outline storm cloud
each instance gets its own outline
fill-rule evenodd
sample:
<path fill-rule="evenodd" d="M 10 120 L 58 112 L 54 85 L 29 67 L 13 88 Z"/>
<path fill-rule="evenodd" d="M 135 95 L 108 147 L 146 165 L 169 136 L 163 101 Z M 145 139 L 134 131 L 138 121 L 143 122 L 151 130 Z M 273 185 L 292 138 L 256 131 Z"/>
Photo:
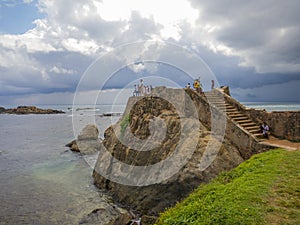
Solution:
<path fill-rule="evenodd" d="M 240 100 L 249 100 L 254 101 L 282 99 L 286 101 L 298 101 L 300 90 L 296 88 L 300 80 L 300 13 L 300 2 L 296 0 L 236 1 L 231 0 L 215 1 L 190 0 L 168 1 L 139 1 L 129 0 L 125 1 L 111 0 L 74 1 L 70 0 L 58 1 L 41 0 L 38 2 L 26 1 L 22 4 L 31 4 L 44 16 L 33 21 L 34 28 L 18 34 L 0 33 L 0 100 L 17 98 L 27 101 L 24 96 L 49 94 L 49 96 L 60 95 L 64 93 L 74 93 L 80 80 L 85 72 L 93 62 L 119 47 L 131 43 L 149 40 L 158 40 L 179 46 L 195 54 L 205 62 L 214 74 L 220 85 L 229 85 L 233 90 L 233 95 Z M 146 67 L 133 65 L 119 71 L 118 78 L 111 79 L 106 88 L 124 88 L 128 82 L 150 74 Z M 173 79 L 180 87 L 191 80 L 185 79 L 175 68 L 159 67 L 156 72 L 160 74 L 168 74 L 168 79 Z M 162 54 L 168 54 L 170 58 L 177 55 L 170 52 L 159 52 L 157 56 L 158 61 Z M 187 56 L 185 59 L 177 59 L 189 66 L 189 60 Z M 263 91 L 269 93 L 264 96 Z"/>

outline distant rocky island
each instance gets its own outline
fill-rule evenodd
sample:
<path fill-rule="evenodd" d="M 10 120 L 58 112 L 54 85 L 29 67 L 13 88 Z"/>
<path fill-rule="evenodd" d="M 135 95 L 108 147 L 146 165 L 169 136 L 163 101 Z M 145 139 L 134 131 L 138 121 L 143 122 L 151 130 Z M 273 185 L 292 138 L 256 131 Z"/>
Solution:
<path fill-rule="evenodd" d="M 35 106 L 19 106 L 16 108 L 9 108 L 7 109 L 3 107 L 0 107 L 0 114 L 19 114 L 17 115 L 26 114 L 59 114 L 66 113 L 60 110 L 48 109 L 44 109 L 38 108 Z"/>

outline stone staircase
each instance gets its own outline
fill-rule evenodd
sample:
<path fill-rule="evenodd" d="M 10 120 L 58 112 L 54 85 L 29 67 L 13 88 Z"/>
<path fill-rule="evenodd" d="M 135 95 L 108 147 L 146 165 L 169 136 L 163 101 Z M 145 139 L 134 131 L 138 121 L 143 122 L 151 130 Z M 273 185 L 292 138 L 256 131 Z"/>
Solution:
<path fill-rule="evenodd" d="M 258 125 L 251 119 L 237 108 L 225 101 L 225 98 L 221 97 L 217 95 L 212 92 L 205 92 L 205 95 L 209 103 L 213 106 L 214 106 L 220 110 L 224 111 L 229 118 L 243 129 L 259 140 L 263 139 L 263 136 L 261 132 L 260 134 L 260 130 L 259 125 Z"/>

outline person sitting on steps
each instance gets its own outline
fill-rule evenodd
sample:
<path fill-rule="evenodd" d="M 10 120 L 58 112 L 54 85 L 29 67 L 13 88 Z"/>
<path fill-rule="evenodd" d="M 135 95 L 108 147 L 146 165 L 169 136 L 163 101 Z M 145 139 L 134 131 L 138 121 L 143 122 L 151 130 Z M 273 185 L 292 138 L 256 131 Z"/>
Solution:
<path fill-rule="evenodd" d="M 269 138 L 269 126 L 265 123 L 267 122 L 262 122 L 264 123 L 260 126 L 260 130 L 262 133 L 264 138 L 270 139 Z"/>

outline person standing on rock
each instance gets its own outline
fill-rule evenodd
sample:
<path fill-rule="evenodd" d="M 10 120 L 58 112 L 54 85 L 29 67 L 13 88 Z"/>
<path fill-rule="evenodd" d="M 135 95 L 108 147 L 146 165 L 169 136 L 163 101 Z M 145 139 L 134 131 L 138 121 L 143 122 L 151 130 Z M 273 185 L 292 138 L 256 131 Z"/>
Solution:
<path fill-rule="evenodd" d="M 139 92 L 141 96 L 144 96 L 145 91 L 144 88 L 143 78 L 142 80 L 141 78 L 140 83 L 138 87 Z"/>
<path fill-rule="evenodd" d="M 193 85 L 194 90 L 197 92 L 199 91 L 199 83 L 198 79 L 195 79 Z"/>
<path fill-rule="evenodd" d="M 139 91 L 137 86 L 135 83 L 134 88 L 133 96 L 139 96 Z"/>
<path fill-rule="evenodd" d="M 215 89 L 214 88 L 214 80 L 211 80 L 211 90 Z"/>
<path fill-rule="evenodd" d="M 193 85 L 193 86 L 197 93 L 201 94 L 202 93 L 202 89 L 200 81 L 200 79 L 195 79 Z"/>

